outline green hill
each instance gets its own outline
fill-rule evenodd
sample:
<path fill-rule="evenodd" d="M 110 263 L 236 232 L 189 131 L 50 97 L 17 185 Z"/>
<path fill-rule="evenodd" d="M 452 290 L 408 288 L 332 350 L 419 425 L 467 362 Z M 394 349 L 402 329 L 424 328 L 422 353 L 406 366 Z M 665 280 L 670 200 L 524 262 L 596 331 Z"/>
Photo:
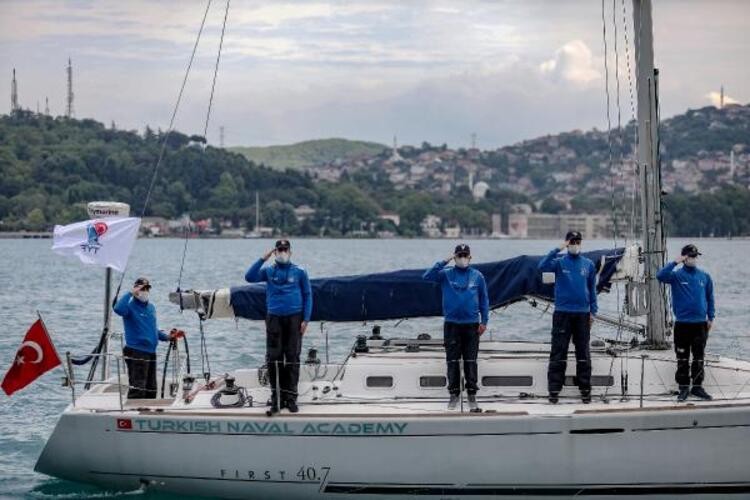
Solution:
<path fill-rule="evenodd" d="M 350 159 L 362 156 L 375 156 L 388 148 L 384 145 L 372 142 L 358 141 L 336 138 L 312 140 L 289 145 L 261 147 L 234 147 L 228 149 L 243 155 L 252 162 L 265 165 L 278 170 L 291 169 L 300 169 L 307 166 L 324 164 L 340 159 Z"/>

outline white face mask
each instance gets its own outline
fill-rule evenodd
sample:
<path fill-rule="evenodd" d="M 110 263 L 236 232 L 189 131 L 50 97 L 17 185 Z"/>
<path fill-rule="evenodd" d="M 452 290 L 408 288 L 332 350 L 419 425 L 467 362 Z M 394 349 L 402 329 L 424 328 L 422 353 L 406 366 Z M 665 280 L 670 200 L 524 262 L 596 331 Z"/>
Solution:
<path fill-rule="evenodd" d="M 581 250 L 581 246 L 580 244 L 572 245 L 572 244 L 568 246 L 568 253 L 572 255 L 576 255 L 580 254 Z"/>
<path fill-rule="evenodd" d="M 288 252 L 277 252 L 276 255 L 275 259 L 277 263 L 281 264 L 285 264 L 289 262 L 290 260 L 290 253 Z"/>
<path fill-rule="evenodd" d="M 697 258 L 695 257 L 687 257 L 684 261 L 684 265 L 690 267 L 695 267 L 697 264 Z"/>
<path fill-rule="evenodd" d="M 469 266 L 470 258 L 468 257 L 456 257 L 455 260 L 456 267 L 461 268 L 463 269 L 468 267 Z"/>
<path fill-rule="evenodd" d="M 136 299 L 142 302 L 148 302 L 149 298 L 149 292 L 145 291 L 141 291 L 136 295 Z"/>

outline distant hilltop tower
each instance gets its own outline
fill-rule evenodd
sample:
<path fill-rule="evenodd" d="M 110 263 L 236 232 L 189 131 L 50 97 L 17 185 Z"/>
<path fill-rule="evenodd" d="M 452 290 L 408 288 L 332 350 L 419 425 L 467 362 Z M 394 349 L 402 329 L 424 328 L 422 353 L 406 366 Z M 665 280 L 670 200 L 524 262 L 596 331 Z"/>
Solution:
<path fill-rule="evenodd" d="M 224 148 L 225 130 L 224 126 L 220 126 L 219 131 L 219 136 L 220 148 Z"/>
<path fill-rule="evenodd" d="M 48 97 L 45 97 L 45 109 L 44 111 L 45 115 L 49 116 L 50 114 L 49 104 L 49 100 Z"/>
<path fill-rule="evenodd" d="M 11 114 L 19 109 L 17 87 L 16 72 L 14 67 L 12 73 L 11 96 Z"/>
<path fill-rule="evenodd" d="M 471 147 L 472 149 L 476 149 L 476 133 L 472 133 L 471 136 Z"/>
<path fill-rule="evenodd" d="M 393 143 L 392 154 L 390 160 L 391 161 L 393 162 L 398 161 L 402 161 L 403 159 L 399 153 L 398 150 L 397 136 L 395 134 L 393 137 Z"/>
<path fill-rule="evenodd" d="M 66 111 L 66 117 L 71 119 L 74 115 L 74 94 L 73 90 L 72 67 L 72 63 L 70 57 L 68 61 L 67 72 L 67 88 Z"/>
<path fill-rule="evenodd" d="M 720 89 L 720 98 L 719 109 L 723 109 L 724 105 L 724 89 L 723 84 Z"/>

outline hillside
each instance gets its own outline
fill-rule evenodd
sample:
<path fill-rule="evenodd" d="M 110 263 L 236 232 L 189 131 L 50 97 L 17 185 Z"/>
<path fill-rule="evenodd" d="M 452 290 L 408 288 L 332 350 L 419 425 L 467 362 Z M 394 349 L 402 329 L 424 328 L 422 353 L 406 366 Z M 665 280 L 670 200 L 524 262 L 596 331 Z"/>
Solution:
<path fill-rule="evenodd" d="M 229 150 L 241 154 L 254 163 L 261 164 L 278 170 L 291 169 L 296 169 L 333 162 L 340 159 L 346 160 L 376 155 L 385 150 L 386 146 L 371 142 L 358 141 L 336 138 L 312 140 L 289 145 L 261 147 L 234 147 Z"/>
<path fill-rule="evenodd" d="M 449 228 L 459 228 L 461 235 L 483 236 L 493 231 L 492 217 L 505 219 L 522 204 L 542 213 L 611 213 L 612 194 L 621 213 L 628 213 L 634 176 L 632 157 L 633 125 L 612 137 L 612 162 L 606 131 L 576 131 L 534 139 L 489 151 L 458 149 L 424 144 L 374 152 L 342 157 L 337 142 L 350 152 L 351 141 L 310 141 L 319 161 L 331 160 L 297 170 L 278 171 L 248 160 L 245 156 L 218 148 L 204 146 L 178 131 L 169 136 L 166 155 L 155 184 L 147 215 L 175 218 L 187 212 L 194 220 L 210 218 L 215 231 L 228 227 L 253 229 L 256 191 L 260 194 L 261 224 L 285 235 L 351 236 L 447 234 Z M 143 133 L 108 128 L 93 120 L 74 120 L 22 111 L 0 116 L 0 231 L 51 229 L 52 225 L 85 218 L 85 203 L 92 200 L 111 199 L 130 203 L 135 214 L 141 211 L 163 136 L 147 128 Z M 670 235 L 750 235 L 750 106 L 730 106 L 720 110 L 712 107 L 694 110 L 661 123 L 661 143 L 666 215 Z"/>

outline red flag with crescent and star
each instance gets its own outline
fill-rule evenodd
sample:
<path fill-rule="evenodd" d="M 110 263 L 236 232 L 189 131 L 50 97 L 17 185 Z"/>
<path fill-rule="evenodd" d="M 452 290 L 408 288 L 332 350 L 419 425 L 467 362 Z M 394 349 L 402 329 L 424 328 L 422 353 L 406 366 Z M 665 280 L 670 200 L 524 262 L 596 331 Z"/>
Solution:
<path fill-rule="evenodd" d="M 1 387 L 8 396 L 25 387 L 43 374 L 62 364 L 41 317 L 29 328 L 21 345 L 17 351 L 12 365 L 7 372 L 2 382 Z"/>

